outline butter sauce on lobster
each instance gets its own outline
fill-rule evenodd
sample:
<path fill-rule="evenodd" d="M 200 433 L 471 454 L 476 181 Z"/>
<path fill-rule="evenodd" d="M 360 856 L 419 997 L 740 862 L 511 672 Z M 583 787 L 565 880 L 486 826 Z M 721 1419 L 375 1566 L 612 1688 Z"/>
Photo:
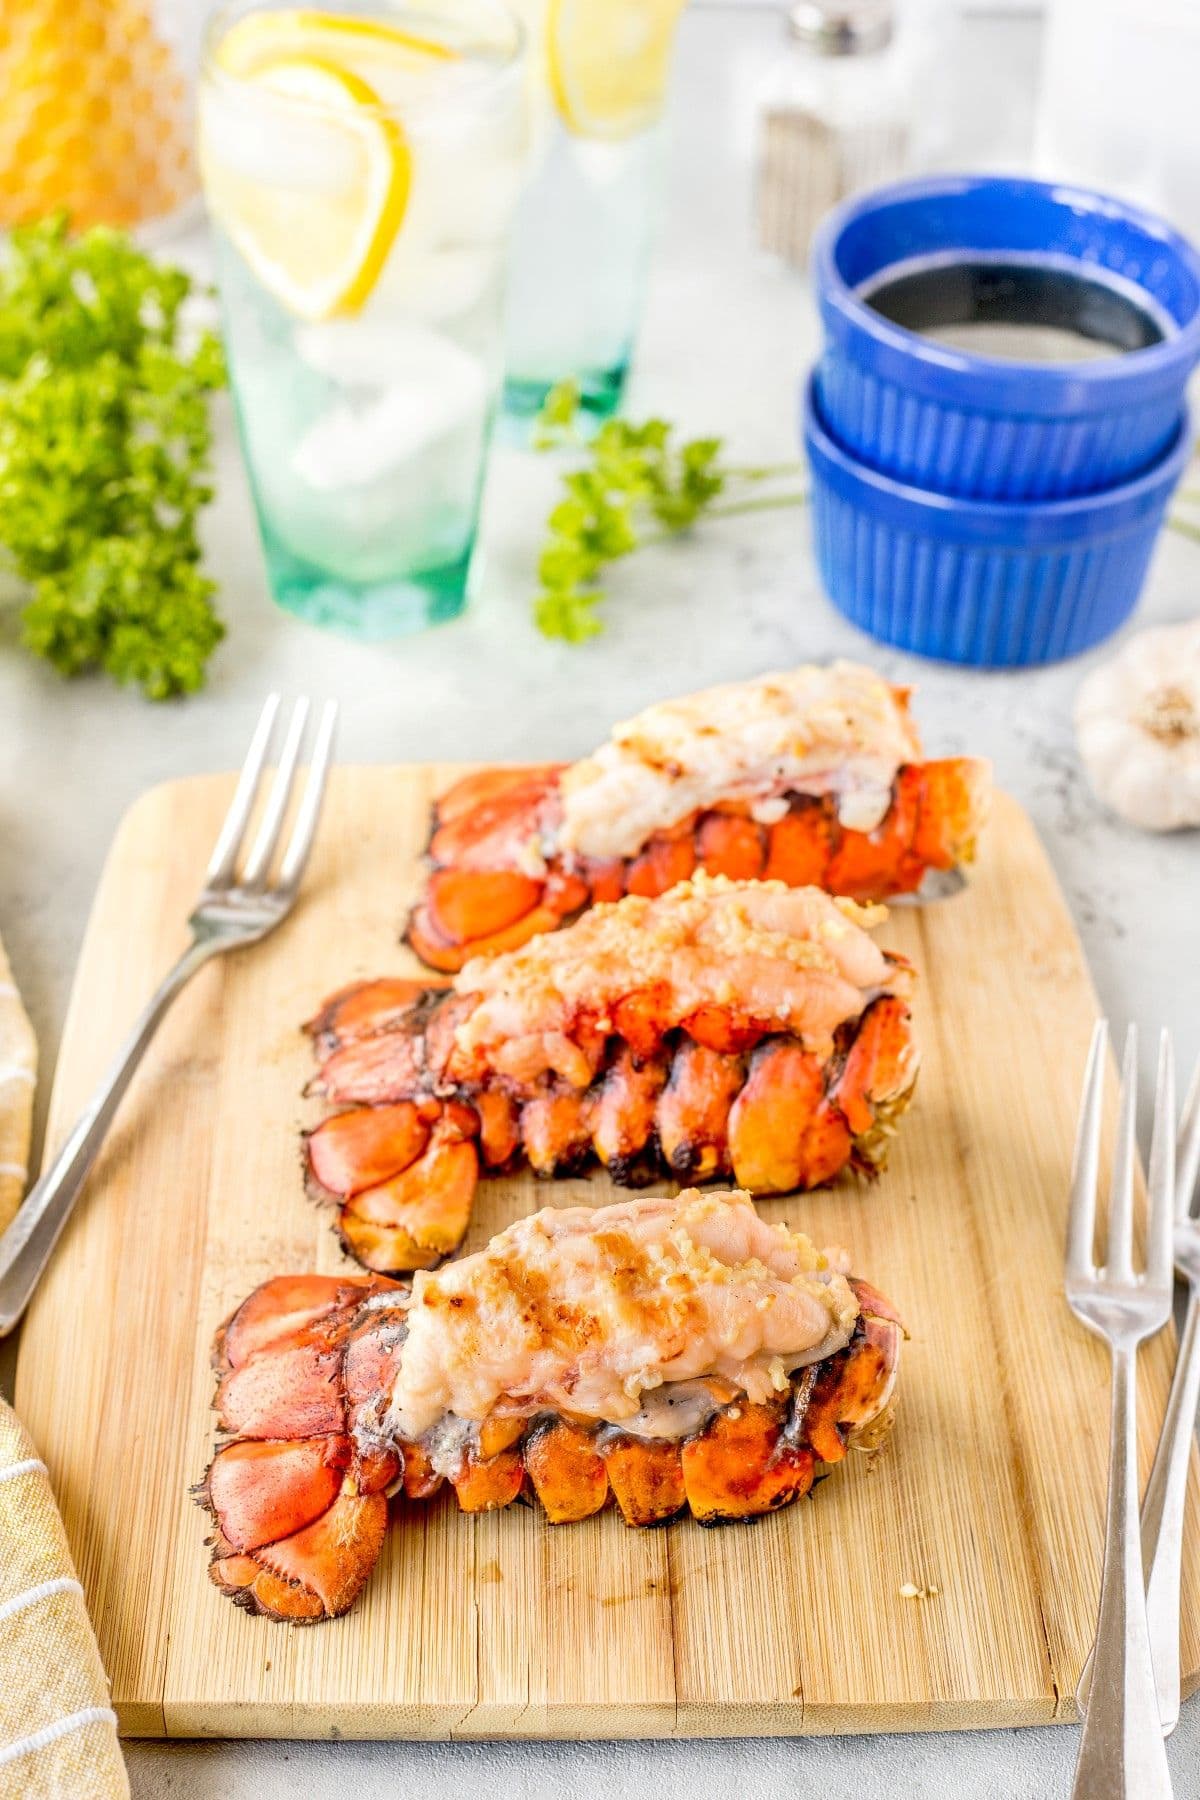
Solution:
<path fill-rule="evenodd" d="M 212 1580 L 237 1603 L 273 1619 L 316 1623 L 351 1606 L 380 1555 L 393 1492 L 425 1501 L 447 1486 L 464 1512 L 477 1512 L 533 1498 L 556 1525 L 586 1518 L 613 1501 L 628 1526 L 659 1525 L 686 1513 L 709 1525 L 756 1518 L 805 1496 L 819 1472 L 886 1434 L 903 1330 L 891 1303 L 850 1274 L 844 1252 L 818 1251 L 804 1234 L 762 1220 L 747 1193 L 692 1191 L 673 1198 L 643 1197 L 596 1209 L 548 1209 L 511 1225 L 478 1254 L 414 1278 L 410 1292 L 380 1276 L 279 1276 L 257 1289 L 219 1330 L 215 1352 L 218 1424 L 232 1438 L 219 1449 L 196 1495 L 214 1518 Z"/>
<path fill-rule="evenodd" d="M 310 1191 L 337 1204 L 341 1241 L 365 1267 L 389 1274 L 430 1267 L 457 1248 L 465 1233 L 480 1169 L 498 1171 L 523 1160 L 542 1177 L 572 1173 L 595 1158 L 624 1186 L 666 1175 L 697 1182 L 727 1176 L 755 1194 L 785 1192 L 826 1183 L 848 1166 L 869 1174 L 883 1166 L 891 1132 L 911 1093 L 918 1065 L 908 1003 L 915 977 L 906 959 L 879 948 L 868 933 L 887 913 L 812 889 L 699 875 L 655 900 L 635 895 L 595 908 L 558 935 L 538 937 L 515 952 L 471 962 L 448 989 L 392 978 L 356 984 L 331 997 L 308 1027 L 321 1063 L 308 1091 L 340 1107 L 305 1138 Z"/>
<path fill-rule="evenodd" d="M 615 729 L 609 742 L 579 763 L 485 769 L 458 781 L 434 806 L 427 887 L 408 920 L 406 940 L 425 963 L 444 972 L 458 971 L 471 956 L 511 950 L 598 902 L 661 894 L 699 870 L 736 879 L 768 878 L 870 901 L 920 891 L 951 891 L 960 884 L 959 868 L 970 861 L 989 805 L 990 766 L 977 758 L 922 760 L 921 742 L 908 709 L 909 691 L 852 662 L 812 665 L 663 702 Z"/>

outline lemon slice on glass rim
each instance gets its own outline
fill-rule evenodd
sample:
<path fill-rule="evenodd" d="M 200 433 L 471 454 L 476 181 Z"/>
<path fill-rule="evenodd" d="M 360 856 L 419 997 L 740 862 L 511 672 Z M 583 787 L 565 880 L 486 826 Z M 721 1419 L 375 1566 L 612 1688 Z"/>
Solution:
<path fill-rule="evenodd" d="M 240 77 L 252 76 L 258 68 L 284 58 L 316 56 L 325 59 L 342 54 L 390 58 L 455 60 L 456 52 L 448 46 L 407 31 L 390 20 L 303 8 L 250 12 L 230 26 L 218 45 L 217 59 L 222 70 Z"/>
<path fill-rule="evenodd" d="M 380 21 L 299 9 L 246 15 L 220 41 L 215 60 L 219 72 L 262 92 L 265 131 L 285 147 L 294 131 L 297 163 L 320 166 L 320 179 L 288 185 L 236 166 L 217 139 L 201 146 L 211 210 L 265 287 L 292 313 L 312 322 L 359 311 L 372 291 L 403 222 L 413 179 L 413 152 L 402 124 L 382 103 L 376 88 L 347 62 L 424 64 L 456 58 L 453 50 Z"/>
<path fill-rule="evenodd" d="M 687 0 L 549 0 L 546 21 L 546 51 L 550 86 L 557 110 L 569 130 L 581 136 L 617 139 L 632 136 L 655 122 L 662 112 L 676 25 Z"/>

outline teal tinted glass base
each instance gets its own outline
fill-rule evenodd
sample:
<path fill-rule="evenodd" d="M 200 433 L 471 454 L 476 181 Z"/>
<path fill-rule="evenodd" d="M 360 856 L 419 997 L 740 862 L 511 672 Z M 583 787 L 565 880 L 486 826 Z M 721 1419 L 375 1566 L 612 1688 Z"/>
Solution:
<path fill-rule="evenodd" d="M 591 369 L 560 377 L 557 381 L 541 380 L 511 376 L 506 379 L 503 394 L 503 415 L 506 425 L 515 426 L 515 431 L 506 430 L 504 436 L 520 438 L 537 417 L 554 387 L 564 380 L 573 379 L 579 388 L 581 423 L 585 428 L 589 419 L 598 424 L 612 416 L 619 407 L 629 369 L 629 358 L 624 358 L 606 369 Z"/>
<path fill-rule="evenodd" d="M 431 569 L 360 583 L 337 578 L 302 561 L 267 537 L 264 543 L 269 581 L 274 598 L 281 607 L 310 624 L 362 641 L 382 641 L 405 636 L 457 617 L 465 608 L 471 559 L 470 551 L 453 563 Z"/>

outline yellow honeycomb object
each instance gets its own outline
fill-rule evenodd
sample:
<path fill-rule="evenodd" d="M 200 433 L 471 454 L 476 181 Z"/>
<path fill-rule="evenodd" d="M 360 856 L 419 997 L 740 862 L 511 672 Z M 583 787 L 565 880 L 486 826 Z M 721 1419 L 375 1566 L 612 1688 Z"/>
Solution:
<path fill-rule="evenodd" d="M 77 228 L 100 223 L 127 226 L 168 214 L 195 190 L 189 90 L 172 48 L 156 33 L 148 0 L 0 0 L 0 228 L 65 208 Z"/>

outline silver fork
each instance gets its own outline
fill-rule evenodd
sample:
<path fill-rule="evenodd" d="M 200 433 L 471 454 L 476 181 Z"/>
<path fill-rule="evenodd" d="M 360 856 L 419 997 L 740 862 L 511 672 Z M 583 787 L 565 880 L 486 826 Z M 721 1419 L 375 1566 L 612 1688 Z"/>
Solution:
<path fill-rule="evenodd" d="M 239 874 L 238 865 L 280 703 L 273 693 L 262 710 L 205 875 L 204 886 L 189 920 L 192 942 L 145 1007 L 108 1072 L 48 1170 L 38 1180 L 0 1241 L 0 1336 L 8 1335 L 20 1318 L 51 1255 L 136 1068 L 169 1006 L 200 967 L 212 957 L 261 940 L 288 914 L 294 904 L 313 843 L 332 752 L 337 706 L 329 701 L 322 711 L 307 779 L 287 846 L 274 879 L 270 876 L 290 800 L 309 712 L 308 699 L 297 700 L 285 733 L 283 747 L 258 830 Z"/>
<path fill-rule="evenodd" d="M 1153 1465 L 1142 1502 L 1141 1535 L 1151 1647 L 1162 1731 L 1168 1736 L 1178 1723 L 1180 1707 L 1180 1637 L 1181 1565 L 1187 1483 L 1200 1394 L 1200 1222 L 1192 1211 L 1200 1165 L 1200 1066 L 1198 1062 L 1182 1111 L 1176 1151 L 1176 1212 L 1173 1243 L 1174 1265 L 1189 1287 L 1185 1320 Z M 1093 1659 L 1089 1655 L 1076 1692 L 1081 1713 L 1086 1711 Z"/>
<path fill-rule="evenodd" d="M 1173 1793 L 1158 1709 L 1145 1596 L 1138 1512 L 1136 1358 L 1138 1344 L 1164 1327 L 1171 1312 L 1175 1126 L 1174 1078 L 1170 1039 L 1164 1032 L 1160 1050 L 1148 1184 L 1149 1213 L 1144 1274 L 1134 1273 L 1132 1255 L 1136 1146 L 1137 1038 L 1132 1026 L 1127 1034 L 1123 1066 L 1121 1110 L 1112 1176 L 1105 1261 L 1100 1269 L 1092 1262 L 1108 1029 L 1102 1020 L 1095 1027 L 1088 1062 L 1071 1185 L 1065 1282 L 1067 1302 L 1080 1321 L 1109 1343 L 1112 1355 L 1110 1471 L 1102 1580 L 1090 1696 L 1081 1736 L 1073 1790 L 1076 1800 L 1165 1800 Z"/>

